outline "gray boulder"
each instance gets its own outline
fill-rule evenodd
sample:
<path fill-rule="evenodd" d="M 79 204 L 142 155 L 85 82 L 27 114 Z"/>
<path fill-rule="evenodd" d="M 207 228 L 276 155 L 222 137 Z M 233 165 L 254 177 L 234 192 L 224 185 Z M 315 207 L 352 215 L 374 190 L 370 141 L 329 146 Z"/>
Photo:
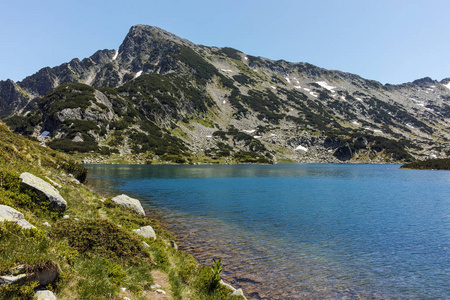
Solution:
<path fill-rule="evenodd" d="M 44 290 L 42 291 L 37 291 L 34 296 L 35 299 L 38 300 L 57 300 L 57 299 L 53 292 L 48 290 Z"/>
<path fill-rule="evenodd" d="M 151 238 L 156 239 L 156 234 L 152 227 L 150 226 L 145 226 L 138 229 L 134 229 L 133 231 L 137 233 L 137 234 L 142 236 L 145 238 Z"/>
<path fill-rule="evenodd" d="M 116 203 L 116 204 L 127 208 L 143 216 L 145 216 L 145 212 L 139 200 L 130 197 L 124 194 L 122 194 L 111 199 L 112 202 Z"/>
<path fill-rule="evenodd" d="M 35 226 L 34 226 L 24 219 L 24 215 L 18 211 L 11 207 L 4 205 L 0 205 L 0 222 L 8 221 L 17 223 L 21 227 L 26 229 L 35 228 Z"/>
<path fill-rule="evenodd" d="M 0 276 L 0 285 L 17 284 L 25 284 L 29 282 L 35 281 L 39 283 L 39 286 L 46 286 L 54 282 L 58 277 L 61 272 L 59 265 L 55 262 L 51 261 L 47 261 L 46 263 L 37 266 L 26 272 L 25 267 L 21 265 L 11 270 L 9 275 Z"/>
<path fill-rule="evenodd" d="M 50 201 L 50 209 L 63 211 L 66 209 L 67 203 L 66 201 L 59 193 L 51 184 L 32 174 L 26 172 L 19 175 L 22 180 L 22 187 L 30 189 L 36 192 L 37 196 L 43 201 L 47 200 Z"/>

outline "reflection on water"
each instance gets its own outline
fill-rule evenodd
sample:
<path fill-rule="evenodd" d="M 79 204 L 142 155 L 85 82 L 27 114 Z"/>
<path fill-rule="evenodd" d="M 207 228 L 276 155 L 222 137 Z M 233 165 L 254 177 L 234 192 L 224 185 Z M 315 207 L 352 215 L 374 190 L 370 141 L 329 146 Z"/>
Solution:
<path fill-rule="evenodd" d="M 162 214 L 171 230 L 177 234 L 181 248 L 193 254 L 202 263 L 211 264 L 211 257 L 221 257 L 225 265 L 225 280 L 237 286 L 241 286 L 251 299 L 387 299 L 428 299 L 449 297 L 450 243 L 450 172 L 439 172 L 400 170 L 393 165 L 305 165 L 289 164 L 270 166 L 89 166 L 89 181 L 99 189 L 116 193 L 127 193 L 144 201 L 149 212 Z"/>

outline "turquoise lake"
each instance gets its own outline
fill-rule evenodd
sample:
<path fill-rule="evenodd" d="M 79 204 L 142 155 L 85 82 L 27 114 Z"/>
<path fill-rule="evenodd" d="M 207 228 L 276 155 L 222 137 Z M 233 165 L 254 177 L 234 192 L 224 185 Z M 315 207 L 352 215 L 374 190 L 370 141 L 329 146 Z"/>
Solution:
<path fill-rule="evenodd" d="M 450 299 L 450 171 L 423 171 L 399 169 L 399 165 L 310 164 L 281 164 L 277 165 L 196 166 L 161 166 L 89 165 L 89 183 L 98 190 L 114 195 L 121 193 L 140 199 L 149 215 L 157 214 L 175 235 L 180 248 L 194 255 L 199 262 L 211 266 L 213 257 L 222 259 L 224 266 L 223 278 L 236 287 L 242 287 L 248 299 Z"/>

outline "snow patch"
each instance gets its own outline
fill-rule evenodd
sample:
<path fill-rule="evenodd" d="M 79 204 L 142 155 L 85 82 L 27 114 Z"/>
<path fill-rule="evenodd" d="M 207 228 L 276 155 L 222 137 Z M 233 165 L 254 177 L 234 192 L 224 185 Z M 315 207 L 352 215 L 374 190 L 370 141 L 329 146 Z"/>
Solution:
<path fill-rule="evenodd" d="M 449 89 L 450 89 L 450 81 L 445 85 L 444 86 Z"/>
<path fill-rule="evenodd" d="M 115 53 L 112 59 L 112 61 L 116 60 L 118 56 L 119 53 L 118 50 L 115 50 Z"/>
<path fill-rule="evenodd" d="M 253 133 L 257 131 L 253 129 L 251 130 L 242 130 L 247 133 Z"/>
<path fill-rule="evenodd" d="M 301 145 L 297 146 L 295 149 L 295 151 L 300 150 L 307 152 L 308 150 L 309 149 Z"/>
<path fill-rule="evenodd" d="M 362 102 L 363 100 L 361 98 L 355 97 L 355 99 Z"/>
<path fill-rule="evenodd" d="M 303 88 L 304 90 L 309 92 L 311 90 L 307 88 Z"/>
<path fill-rule="evenodd" d="M 41 137 L 46 137 L 50 135 L 50 132 L 48 131 L 43 131 L 40 136 Z"/>
<path fill-rule="evenodd" d="M 223 100 L 223 104 L 226 104 L 226 100 Z"/>
<path fill-rule="evenodd" d="M 294 85 L 294 88 L 301 89 L 301 86 L 300 85 L 296 85 L 295 87 Z"/>
<path fill-rule="evenodd" d="M 207 135 L 206 138 L 212 138 L 212 136 L 211 135 Z"/>
<path fill-rule="evenodd" d="M 232 70 L 228 69 L 221 69 L 221 71 L 226 72 L 232 72 Z"/>
<path fill-rule="evenodd" d="M 341 98 L 343 101 L 347 101 L 346 100 L 345 96 L 341 96 Z"/>
<path fill-rule="evenodd" d="M 275 86 L 271 86 L 272 89 L 276 90 L 276 87 Z"/>
<path fill-rule="evenodd" d="M 263 136 L 256 135 L 254 136 L 253 137 L 253 138 L 258 139 L 262 137 Z"/>
<path fill-rule="evenodd" d="M 287 77 L 285 77 L 285 78 L 288 83 L 291 83 L 290 79 Z"/>
<path fill-rule="evenodd" d="M 312 96 L 317 98 L 319 96 L 313 92 L 310 92 L 310 96 L 311 94 Z"/>
<path fill-rule="evenodd" d="M 135 79 L 142 75 L 143 71 L 141 70 L 142 71 L 137 72 L 135 76 L 134 77 Z"/>
<path fill-rule="evenodd" d="M 272 133 L 272 134 L 269 136 L 274 137 L 277 135 Z"/>
<path fill-rule="evenodd" d="M 361 124 L 359 123 L 355 120 L 356 121 L 352 121 L 352 125 L 353 124 L 357 126 L 358 126 Z"/>
<path fill-rule="evenodd" d="M 334 91 L 332 90 L 336 88 L 337 87 L 331 86 L 326 82 L 324 81 L 319 81 L 315 83 L 319 84 L 322 87 L 330 91 Z"/>
<path fill-rule="evenodd" d="M 243 58 L 247 61 L 248 61 L 248 57 L 246 56 Z"/>

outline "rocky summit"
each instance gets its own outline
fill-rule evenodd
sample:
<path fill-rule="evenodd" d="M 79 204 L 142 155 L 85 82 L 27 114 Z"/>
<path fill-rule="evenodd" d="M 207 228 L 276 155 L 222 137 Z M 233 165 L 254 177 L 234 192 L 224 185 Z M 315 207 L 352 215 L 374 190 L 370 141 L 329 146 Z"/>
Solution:
<path fill-rule="evenodd" d="M 171 161 L 177 163 L 273 163 L 281 161 L 314 162 L 401 162 L 424 158 L 444 158 L 450 156 L 450 78 L 439 81 L 426 78 L 399 85 L 384 84 L 349 73 L 325 69 L 306 63 L 295 63 L 252 56 L 228 47 L 221 48 L 198 45 L 156 27 L 137 25 L 132 27 L 118 50 L 100 50 L 89 58 L 77 59 L 53 68 L 45 68 L 19 82 L 0 81 L 0 116 L 13 131 L 37 138 L 42 144 L 61 151 L 83 153 L 88 162 L 103 161 L 113 156 L 122 157 L 128 156 L 141 161 Z"/>

